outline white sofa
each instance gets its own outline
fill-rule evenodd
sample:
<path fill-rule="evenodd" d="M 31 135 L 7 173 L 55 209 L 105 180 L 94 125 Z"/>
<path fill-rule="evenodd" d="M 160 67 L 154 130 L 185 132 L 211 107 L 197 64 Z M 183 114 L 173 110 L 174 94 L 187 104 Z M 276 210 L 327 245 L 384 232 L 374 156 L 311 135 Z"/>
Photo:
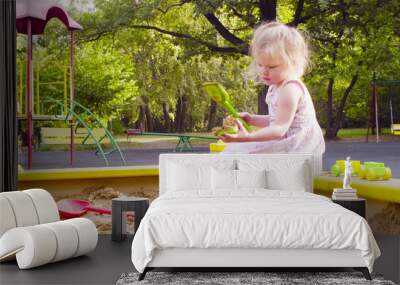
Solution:
<path fill-rule="evenodd" d="M 161 154 L 159 161 L 159 198 L 153 202 L 141 223 L 132 243 L 132 262 L 141 274 L 139 280 L 143 279 L 147 271 L 154 268 L 171 267 L 235 267 L 239 268 L 254 267 L 353 267 L 361 270 L 367 279 L 370 279 L 365 256 L 370 253 L 370 269 L 372 260 L 380 254 L 366 221 L 361 217 L 333 203 L 327 198 L 313 194 L 313 174 L 317 174 L 321 164 L 320 158 L 316 160 L 311 154 Z M 284 211 L 293 212 L 286 221 L 291 222 L 292 217 L 299 216 L 309 229 L 315 225 L 312 219 L 307 226 L 308 217 L 320 216 L 318 227 L 322 229 L 331 229 L 337 226 L 348 230 L 347 220 L 339 225 L 335 225 L 335 219 L 345 219 L 362 227 L 362 231 L 356 230 L 350 233 L 354 236 L 363 236 L 364 244 L 368 244 L 365 252 L 346 243 L 351 238 L 345 233 L 324 231 L 318 239 L 324 243 L 326 233 L 333 241 L 331 245 L 313 244 L 312 231 L 308 231 L 310 243 L 296 247 L 264 246 L 249 247 L 245 240 L 269 240 L 276 239 L 280 234 L 275 235 L 273 226 L 266 231 L 258 231 L 262 226 L 251 218 L 248 221 L 250 232 L 255 229 L 251 235 L 237 235 L 245 244 L 233 247 L 224 247 L 224 242 L 235 242 L 237 232 L 221 231 L 223 235 L 218 235 L 218 231 L 209 231 L 208 214 L 213 215 L 211 222 L 215 226 L 215 221 L 227 213 L 236 215 L 234 208 L 247 211 L 251 202 L 258 205 L 257 212 L 266 209 L 265 220 L 257 220 L 264 224 L 269 219 L 268 212 L 271 205 L 282 210 L 277 214 L 271 213 L 277 217 L 275 221 L 279 224 L 279 217 Z M 261 187 L 264 195 L 277 195 L 273 203 L 263 196 L 238 198 L 244 190 L 239 189 L 240 184 L 249 187 Z M 281 195 L 290 195 L 287 201 L 297 203 L 299 209 L 283 204 L 277 204 Z M 297 229 L 292 224 L 291 238 L 301 240 L 300 234 L 305 229 Z M 260 169 L 266 170 L 267 185 L 260 185 Z M 223 201 L 236 204 L 225 212 Z M 285 225 L 281 226 L 281 239 L 286 234 Z M 232 220 L 225 219 L 221 225 L 228 225 L 230 221 L 235 221 L 235 216 Z M 213 240 L 218 239 L 224 241 L 215 247 Z M 223 236 L 234 236 L 230 241 Z M 246 175 L 239 176 L 241 168 Z M 243 222 L 241 229 L 245 228 L 247 222 Z M 230 183 L 236 178 L 236 186 Z M 205 247 L 202 236 L 207 239 Z M 228 175 L 236 173 L 236 177 Z M 259 232 L 263 232 L 261 239 Z"/>
<path fill-rule="evenodd" d="M 59 215 L 56 203 L 51 195 L 46 191 L 42 189 L 29 189 L 31 190 L 7 192 L 0 193 L 0 262 L 16 259 L 20 269 L 27 269 L 62 260 L 83 255 L 95 249 L 98 238 L 98 232 L 93 222 L 85 218 L 78 218 L 61 221 Z"/>

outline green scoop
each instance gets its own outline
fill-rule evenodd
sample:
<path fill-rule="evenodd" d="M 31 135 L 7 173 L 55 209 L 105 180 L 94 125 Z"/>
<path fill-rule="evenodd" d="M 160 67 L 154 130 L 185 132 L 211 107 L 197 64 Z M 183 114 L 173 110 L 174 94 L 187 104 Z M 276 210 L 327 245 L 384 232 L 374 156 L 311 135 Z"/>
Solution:
<path fill-rule="evenodd" d="M 239 114 L 232 105 L 230 101 L 229 95 L 222 85 L 220 83 L 216 82 L 205 82 L 204 84 L 203 82 L 203 87 L 206 93 L 217 103 L 223 106 L 227 109 L 228 113 L 234 117 L 239 119 L 247 130 L 251 129 L 249 125 L 241 118 Z"/>

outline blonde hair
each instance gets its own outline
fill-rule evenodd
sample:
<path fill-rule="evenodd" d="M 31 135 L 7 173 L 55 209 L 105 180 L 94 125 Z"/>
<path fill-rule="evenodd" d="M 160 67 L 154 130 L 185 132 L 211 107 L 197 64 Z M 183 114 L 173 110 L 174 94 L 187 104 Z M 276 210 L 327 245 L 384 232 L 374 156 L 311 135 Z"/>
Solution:
<path fill-rule="evenodd" d="M 273 58 L 280 57 L 291 67 L 294 69 L 294 76 L 301 77 L 306 70 L 309 64 L 309 50 L 304 35 L 299 31 L 297 29 L 278 22 L 273 21 L 262 24 L 255 29 L 250 48 L 250 54 L 252 58 L 252 62 L 247 73 L 248 77 L 254 78 L 258 79 L 257 66 L 254 59 L 258 53 L 262 52 Z"/>

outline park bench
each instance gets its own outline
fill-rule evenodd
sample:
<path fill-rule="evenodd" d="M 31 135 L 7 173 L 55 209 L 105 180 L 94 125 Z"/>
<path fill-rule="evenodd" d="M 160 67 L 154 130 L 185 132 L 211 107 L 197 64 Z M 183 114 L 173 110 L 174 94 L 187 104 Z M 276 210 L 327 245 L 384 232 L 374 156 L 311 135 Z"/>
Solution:
<path fill-rule="evenodd" d="M 167 133 L 149 132 L 145 132 L 141 129 L 128 129 L 127 131 L 126 129 L 127 141 L 129 138 L 129 136 L 134 135 L 144 135 L 159 136 L 176 137 L 178 138 L 178 142 L 175 148 L 176 153 L 177 152 L 192 152 L 193 148 L 190 142 L 191 139 L 194 138 L 204 139 L 211 140 L 218 140 L 218 137 L 210 136 L 205 136 L 188 134 L 180 133 Z"/>
<path fill-rule="evenodd" d="M 400 135 L 400 124 L 392 124 L 391 129 L 393 135 Z"/>
<path fill-rule="evenodd" d="M 70 144 L 70 136 L 71 132 L 70 128 L 41 127 L 40 131 L 41 135 L 41 142 L 44 144 Z M 86 128 L 78 128 L 77 132 L 74 135 L 74 143 L 79 144 L 83 143 L 88 134 Z M 94 134 L 96 139 L 99 140 L 104 137 L 105 133 L 104 129 L 98 128 L 94 128 L 96 129 L 92 129 L 93 135 Z M 94 144 L 93 139 L 90 137 L 86 139 L 88 144 Z M 103 142 L 106 143 L 110 143 L 107 137 Z"/>

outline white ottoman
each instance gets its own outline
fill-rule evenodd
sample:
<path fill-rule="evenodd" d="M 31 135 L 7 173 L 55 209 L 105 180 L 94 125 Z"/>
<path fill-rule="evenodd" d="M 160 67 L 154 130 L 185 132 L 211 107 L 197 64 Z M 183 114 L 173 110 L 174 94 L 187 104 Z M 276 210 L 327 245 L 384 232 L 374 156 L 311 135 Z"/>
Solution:
<path fill-rule="evenodd" d="M 57 207 L 55 202 L 51 195 L 46 191 L 41 189 L 31 189 L 31 190 L 0 193 L 0 262 L 16 258 L 18 265 L 20 269 L 27 269 L 45 264 L 83 255 L 95 249 L 98 239 L 98 233 L 94 224 L 91 220 L 83 218 L 79 218 L 60 221 Z"/>

